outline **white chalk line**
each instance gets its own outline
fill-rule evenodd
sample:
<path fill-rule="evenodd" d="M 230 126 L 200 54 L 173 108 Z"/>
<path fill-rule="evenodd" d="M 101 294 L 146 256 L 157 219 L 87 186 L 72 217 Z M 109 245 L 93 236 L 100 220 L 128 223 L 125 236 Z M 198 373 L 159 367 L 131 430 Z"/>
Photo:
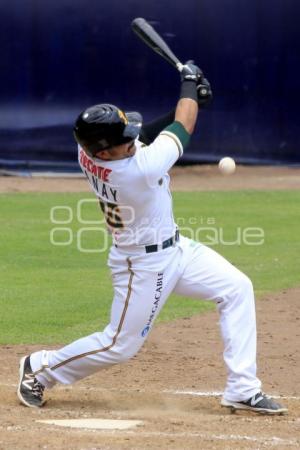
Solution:
<path fill-rule="evenodd" d="M 54 389 L 67 390 L 81 390 L 86 391 L 111 392 L 146 393 L 160 394 L 161 393 L 165 394 L 178 395 L 187 395 L 201 397 L 221 397 L 224 393 L 220 391 L 204 391 L 182 390 L 173 390 L 151 391 L 143 389 L 122 389 L 122 391 L 117 388 L 105 388 L 91 387 L 79 386 L 77 385 L 74 387 L 70 385 L 57 385 Z M 296 396 L 269 394 L 272 398 L 277 399 L 296 400 L 300 400 L 300 396 Z M 18 385 L 14 383 L 1 383 L 0 381 L 0 386 L 7 387 L 12 387 L 16 388 Z"/>
<path fill-rule="evenodd" d="M 208 392 L 204 391 L 205 392 L 199 391 L 192 391 L 186 390 L 188 391 L 182 390 L 164 390 L 161 392 L 177 395 L 186 395 L 204 397 L 221 397 L 223 394 L 223 392 L 215 391 Z M 274 395 L 270 394 L 271 397 L 275 399 L 300 400 L 300 396 L 294 396 L 278 395 Z"/>

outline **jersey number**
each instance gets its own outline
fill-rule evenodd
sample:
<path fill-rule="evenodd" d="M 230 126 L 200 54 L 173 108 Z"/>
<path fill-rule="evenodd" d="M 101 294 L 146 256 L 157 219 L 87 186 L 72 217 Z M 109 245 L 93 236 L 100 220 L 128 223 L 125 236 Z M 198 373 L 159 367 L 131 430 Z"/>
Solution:
<path fill-rule="evenodd" d="M 102 211 L 105 217 L 107 223 L 110 227 L 115 228 L 123 228 L 124 226 L 121 219 L 119 207 L 117 205 L 110 203 L 106 203 L 99 200 L 99 203 Z"/>

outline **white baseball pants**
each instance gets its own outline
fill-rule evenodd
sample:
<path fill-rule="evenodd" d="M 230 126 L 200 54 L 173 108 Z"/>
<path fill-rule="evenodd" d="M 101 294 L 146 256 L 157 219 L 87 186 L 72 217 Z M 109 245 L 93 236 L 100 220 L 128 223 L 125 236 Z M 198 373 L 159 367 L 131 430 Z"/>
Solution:
<path fill-rule="evenodd" d="M 111 309 L 110 323 L 104 330 L 78 340 L 56 351 L 40 351 L 32 354 L 30 359 L 32 368 L 38 380 L 49 389 L 57 383 L 69 384 L 88 376 L 105 367 L 126 361 L 135 355 L 143 344 L 155 320 L 168 297 L 173 292 L 189 297 L 211 300 L 216 303 L 220 316 L 220 324 L 224 347 L 224 360 L 227 367 L 228 375 L 224 398 L 233 401 L 240 401 L 248 399 L 261 390 L 261 384 L 256 375 L 256 324 L 254 295 L 251 281 L 242 273 L 212 249 L 181 236 L 176 246 L 153 253 L 146 254 L 136 247 L 125 251 L 113 246 L 110 252 L 109 263 L 112 273 L 114 289 L 114 297 Z"/>

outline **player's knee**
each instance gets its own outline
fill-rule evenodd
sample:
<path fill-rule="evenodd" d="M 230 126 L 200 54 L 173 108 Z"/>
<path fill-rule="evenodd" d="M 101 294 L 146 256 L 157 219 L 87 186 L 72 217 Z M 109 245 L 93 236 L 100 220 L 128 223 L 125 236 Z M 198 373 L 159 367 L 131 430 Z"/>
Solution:
<path fill-rule="evenodd" d="M 232 302 L 239 302 L 243 299 L 248 299 L 252 301 L 254 299 L 253 286 L 251 281 L 248 276 L 241 272 L 237 270 L 228 281 L 226 288 L 216 297 L 215 301 L 218 306 L 218 308 L 222 308 L 229 304 L 232 304 Z"/>
<path fill-rule="evenodd" d="M 253 286 L 252 282 L 248 276 L 242 273 L 241 279 L 240 281 L 241 289 L 244 291 L 253 291 Z"/>
<path fill-rule="evenodd" d="M 128 361 L 132 358 L 134 357 L 137 352 L 136 350 L 136 352 L 125 350 L 121 352 L 118 357 L 118 362 L 120 363 L 124 363 Z"/>
<path fill-rule="evenodd" d="M 253 290 L 253 286 L 252 282 L 248 276 L 241 272 L 239 272 L 239 275 L 235 278 L 234 283 L 233 289 L 238 295 L 246 298 L 250 295 L 252 298 Z"/>
<path fill-rule="evenodd" d="M 230 287 L 226 289 L 226 291 L 225 295 L 230 298 L 235 297 L 236 295 L 240 296 L 246 294 L 253 292 L 253 286 L 251 281 L 248 276 L 247 276 L 243 273 L 239 271 L 237 271 L 231 279 L 230 282 Z"/>
<path fill-rule="evenodd" d="M 116 353 L 116 357 L 118 361 L 118 363 L 122 363 L 126 362 L 132 358 L 136 355 L 140 348 L 140 346 L 134 345 L 126 345 L 122 347 L 118 349 L 118 350 Z"/>

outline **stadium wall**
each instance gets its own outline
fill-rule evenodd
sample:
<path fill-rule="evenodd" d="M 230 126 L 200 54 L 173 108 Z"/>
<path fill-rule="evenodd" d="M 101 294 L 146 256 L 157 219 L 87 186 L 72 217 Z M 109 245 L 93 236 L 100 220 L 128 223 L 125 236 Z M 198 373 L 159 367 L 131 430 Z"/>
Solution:
<path fill-rule="evenodd" d="M 62 170 L 76 170 L 76 148 L 72 134 L 72 125 L 79 112 L 89 105 L 102 102 L 114 103 L 126 110 L 140 110 L 146 121 L 174 107 L 179 93 L 179 78 L 174 69 L 141 43 L 131 31 L 130 22 L 134 17 L 143 16 L 153 24 L 181 59 L 193 58 L 208 76 L 214 90 L 214 100 L 209 110 L 200 112 L 197 129 L 190 145 L 183 158 L 183 162 L 213 162 L 225 155 L 232 155 L 238 162 L 250 163 L 299 164 L 299 136 L 300 46 L 298 21 L 300 4 L 297 0 L 199 0 L 172 1 L 128 0 L 124 2 L 117 0 L 50 0 L 11 0 L 0 2 L 1 25 L 0 32 L 1 52 L 0 69 L 0 168 L 18 168 Z"/>

